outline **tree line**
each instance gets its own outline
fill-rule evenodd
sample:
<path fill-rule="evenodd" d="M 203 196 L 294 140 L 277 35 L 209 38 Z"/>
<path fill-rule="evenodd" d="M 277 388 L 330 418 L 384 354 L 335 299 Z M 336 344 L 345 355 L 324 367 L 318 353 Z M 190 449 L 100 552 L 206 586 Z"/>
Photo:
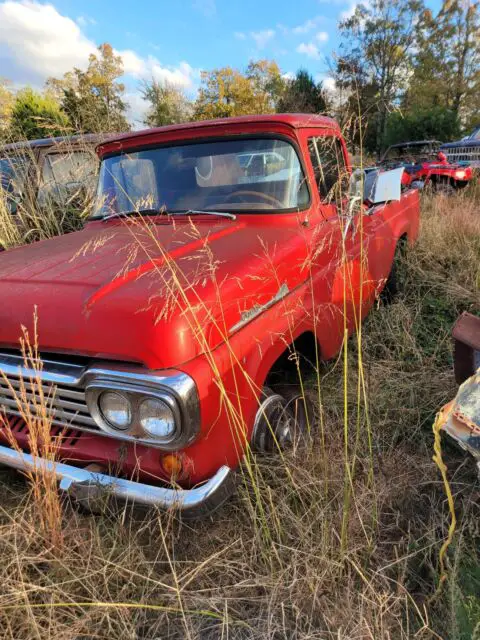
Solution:
<path fill-rule="evenodd" d="M 328 62 L 335 89 L 329 91 L 306 70 L 301 68 L 293 77 L 285 77 L 274 60 L 251 61 L 243 70 L 227 66 L 203 72 L 197 96 L 193 100 L 178 86 L 153 79 L 142 84 L 140 92 L 148 107 L 143 122 L 145 126 L 160 126 L 182 122 L 240 115 L 286 112 L 324 113 L 338 119 L 354 150 L 362 147 L 368 152 L 378 152 L 390 143 L 407 139 L 434 138 L 446 141 L 457 137 L 480 123 L 480 6 L 478 0 L 444 0 L 438 12 L 427 9 L 422 0 L 373 0 L 366 5 L 357 5 L 354 14 L 338 23 L 340 45 Z M 44 137 L 69 132 L 115 132 L 129 130 L 122 60 L 106 42 L 89 59 L 86 71 L 75 68 L 60 78 L 49 78 L 42 93 L 26 88 L 14 93 L 6 80 L 0 81 L 0 136 L 11 139 Z"/>

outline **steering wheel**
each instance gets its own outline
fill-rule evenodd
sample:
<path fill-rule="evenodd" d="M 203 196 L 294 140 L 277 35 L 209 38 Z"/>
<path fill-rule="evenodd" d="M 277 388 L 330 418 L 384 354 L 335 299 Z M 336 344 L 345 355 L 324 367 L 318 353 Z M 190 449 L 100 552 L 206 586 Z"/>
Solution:
<path fill-rule="evenodd" d="M 230 194 L 225 198 L 225 202 L 229 202 L 237 196 L 251 196 L 258 197 L 262 198 L 269 203 L 273 204 L 277 208 L 281 209 L 285 208 L 283 203 L 278 199 L 268 194 L 261 192 L 254 191 L 250 190 L 239 190 Z"/>

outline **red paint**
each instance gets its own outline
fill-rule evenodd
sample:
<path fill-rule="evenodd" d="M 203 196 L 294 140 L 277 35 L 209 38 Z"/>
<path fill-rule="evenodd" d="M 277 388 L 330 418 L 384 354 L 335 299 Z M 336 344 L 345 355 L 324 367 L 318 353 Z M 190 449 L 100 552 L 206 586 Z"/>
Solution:
<path fill-rule="evenodd" d="M 342 243 L 342 223 L 333 204 L 323 204 L 317 190 L 307 146 L 309 136 L 337 136 L 347 152 L 337 124 L 331 120 L 315 116 L 274 115 L 177 126 L 129 134 L 99 147 L 99 155 L 179 140 L 196 140 L 204 137 L 278 132 L 296 142 L 304 161 L 312 201 L 306 212 L 238 214 L 236 220 L 206 216 L 170 221 L 160 218 L 94 221 L 82 231 L 10 251 L 0 256 L 0 348 L 17 348 L 22 324 L 32 330 L 34 307 L 38 312 L 39 351 L 139 363 L 150 369 L 175 368 L 191 374 L 197 385 L 201 403 L 201 430 L 198 439 L 183 452 L 189 462 L 190 485 L 206 479 L 225 463 L 236 468 L 251 433 L 259 392 L 271 367 L 291 341 L 306 331 L 315 333 L 324 360 L 334 357 L 341 347 L 345 328 L 351 333 L 372 306 L 389 273 L 398 238 L 406 234 L 412 243 L 418 233 L 419 203 L 417 190 L 405 191 L 400 202 L 377 207 L 368 215 L 358 215 Z M 159 449 L 122 444 L 108 438 L 83 434 L 73 446 L 61 446 L 62 456 L 81 465 L 93 460 L 152 481 L 163 476 Z M 245 312 L 268 304 L 285 284 L 290 293 L 237 331 L 231 331 Z M 172 297 L 171 286 L 182 285 L 183 293 Z M 25 447 L 25 435 L 18 438 Z"/>

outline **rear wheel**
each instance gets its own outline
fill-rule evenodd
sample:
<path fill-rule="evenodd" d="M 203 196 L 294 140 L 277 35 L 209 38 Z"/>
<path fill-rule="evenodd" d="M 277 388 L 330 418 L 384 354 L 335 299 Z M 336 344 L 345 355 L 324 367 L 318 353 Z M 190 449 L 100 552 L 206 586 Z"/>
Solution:
<path fill-rule="evenodd" d="M 276 386 L 275 389 L 264 387 L 255 419 L 252 440 L 252 447 L 257 451 L 264 453 L 269 453 L 277 450 L 281 451 L 296 447 L 306 442 L 310 437 L 314 419 L 313 404 L 306 394 L 303 394 L 300 388 L 296 386 Z"/>
<path fill-rule="evenodd" d="M 387 304 L 390 304 L 399 294 L 403 288 L 403 281 L 402 264 L 405 256 L 406 246 L 407 242 L 405 236 L 398 241 L 396 248 L 390 273 L 387 279 L 385 286 L 380 295 L 380 299 Z"/>

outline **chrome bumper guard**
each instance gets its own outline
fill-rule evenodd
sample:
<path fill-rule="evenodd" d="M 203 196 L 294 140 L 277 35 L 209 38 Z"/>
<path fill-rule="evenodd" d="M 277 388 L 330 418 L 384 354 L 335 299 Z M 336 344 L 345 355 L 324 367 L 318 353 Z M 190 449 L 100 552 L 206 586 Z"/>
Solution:
<path fill-rule="evenodd" d="M 45 472 L 54 474 L 59 482 L 59 489 L 90 507 L 92 507 L 110 497 L 139 506 L 158 507 L 164 509 L 175 509 L 188 518 L 196 518 L 211 513 L 227 500 L 233 490 L 234 482 L 232 469 L 224 465 L 210 479 L 200 486 L 186 490 L 168 488 L 149 485 L 75 467 L 67 464 L 36 458 L 27 453 L 17 451 L 9 447 L 0 446 L 0 464 L 26 472 Z"/>

